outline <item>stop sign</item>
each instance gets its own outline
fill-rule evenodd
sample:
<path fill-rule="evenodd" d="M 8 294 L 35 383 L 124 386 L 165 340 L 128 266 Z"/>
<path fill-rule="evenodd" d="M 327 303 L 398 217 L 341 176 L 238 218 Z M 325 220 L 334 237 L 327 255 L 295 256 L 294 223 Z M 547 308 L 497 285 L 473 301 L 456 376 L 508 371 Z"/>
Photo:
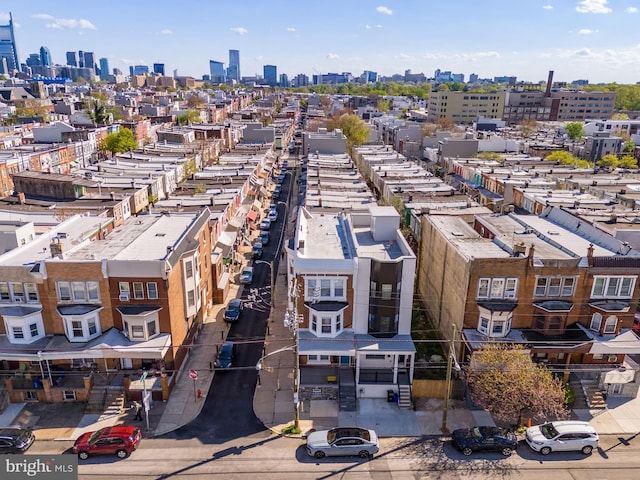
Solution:
<path fill-rule="evenodd" d="M 190 370 L 189 373 L 190 378 L 194 380 L 196 380 L 198 378 L 198 374 L 196 370 Z"/>

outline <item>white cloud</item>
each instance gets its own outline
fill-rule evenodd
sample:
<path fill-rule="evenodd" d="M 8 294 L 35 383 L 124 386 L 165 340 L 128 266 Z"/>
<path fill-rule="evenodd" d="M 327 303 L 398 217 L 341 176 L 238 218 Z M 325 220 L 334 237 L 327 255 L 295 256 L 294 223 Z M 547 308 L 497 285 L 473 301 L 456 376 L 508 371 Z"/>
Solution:
<path fill-rule="evenodd" d="M 393 13 L 394 12 L 390 9 L 384 6 L 378 6 L 376 9 L 377 12 L 388 15 L 392 15 Z"/>
<path fill-rule="evenodd" d="M 242 27 L 234 27 L 229 29 L 231 30 L 231 31 L 239 35 L 244 35 L 248 34 L 248 30 Z"/>
<path fill-rule="evenodd" d="M 51 15 L 47 14 L 35 14 L 31 16 L 35 19 L 48 20 L 53 20 L 56 18 Z"/>
<path fill-rule="evenodd" d="M 624 10 L 628 13 L 633 14 L 638 13 L 639 9 L 636 7 L 628 7 Z"/>
<path fill-rule="evenodd" d="M 63 29 L 92 30 L 97 30 L 96 26 L 88 20 L 84 19 L 72 19 L 56 18 L 47 14 L 37 14 L 32 16 L 34 18 L 49 21 L 45 25 L 46 28 L 63 30 Z"/>
<path fill-rule="evenodd" d="M 598 32 L 596 31 L 598 30 L 593 30 L 585 28 L 578 30 L 578 33 L 583 35 L 587 35 Z"/>
<path fill-rule="evenodd" d="M 382 25 L 381 24 L 377 24 L 376 27 L 376 28 L 381 29 L 382 27 Z"/>
<path fill-rule="evenodd" d="M 546 5 L 542 6 L 543 9 L 548 10 L 552 10 L 553 8 L 553 6 L 551 5 Z"/>
<path fill-rule="evenodd" d="M 163 29 L 159 32 L 163 35 L 169 35 L 173 34 L 173 31 L 170 29 Z"/>
<path fill-rule="evenodd" d="M 340 58 L 338 54 L 334 53 L 328 53 L 326 57 L 329 59 L 333 60 L 338 59 Z"/>
<path fill-rule="evenodd" d="M 372 27 L 368 24 L 366 24 L 365 27 L 365 29 L 371 29 Z"/>
<path fill-rule="evenodd" d="M 591 13 L 602 14 L 611 13 L 613 10 L 607 6 L 609 0 L 581 0 L 576 7 L 576 11 L 583 13 Z"/>
<path fill-rule="evenodd" d="M 289 27 L 288 26 L 287 31 L 292 32 L 296 32 L 296 29 L 293 27 Z"/>

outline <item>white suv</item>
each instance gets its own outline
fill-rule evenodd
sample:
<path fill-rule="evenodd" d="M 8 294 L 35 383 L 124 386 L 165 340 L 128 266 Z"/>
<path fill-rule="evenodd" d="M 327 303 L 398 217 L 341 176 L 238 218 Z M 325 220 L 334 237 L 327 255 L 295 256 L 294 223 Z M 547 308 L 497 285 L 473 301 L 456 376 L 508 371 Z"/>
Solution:
<path fill-rule="evenodd" d="M 526 430 L 526 442 L 532 449 L 546 455 L 554 451 L 580 451 L 586 455 L 591 454 L 592 450 L 598 446 L 599 437 L 594 428 L 588 422 L 576 421 L 557 421 L 531 427 Z"/>

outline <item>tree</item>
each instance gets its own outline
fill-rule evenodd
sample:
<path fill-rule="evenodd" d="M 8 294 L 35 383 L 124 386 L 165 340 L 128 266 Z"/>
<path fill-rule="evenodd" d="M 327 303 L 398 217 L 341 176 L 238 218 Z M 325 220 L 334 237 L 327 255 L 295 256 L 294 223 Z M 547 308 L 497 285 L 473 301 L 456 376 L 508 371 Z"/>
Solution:
<path fill-rule="evenodd" d="M 617 168 L 619 164 L 619 160 L 617 156 L 612 154 L 608 154 L 606 155 L 605 155 L 599 160 L 595 163 L 600 167 L 605 168 Z"/>
<path fill-rule="evenodd" d="M 123 127 L 119 132 L 115 132 L 107 135 L 100 143 L 98 148 L 102 151 L 107 151 L 111 153 L 111 156 L 115 156 L 118 153 L 128 152 L 137 148 L 137 143 L 132 130 Z"/>
<path fill-rule="evenodd" d="M 524 414 L 543 419 L 564 418 L 567 414 L 567 397 L 561 380 L 555 377 L 544 365 L 533 363 L 527 350 L 522 347 L 503 344 L 487 344 L 483 350 L 475 353 L 471 364 L 464 373 L 474 402 L 489 411 L 499 419 L 521 426 Z"/>
<path fill-rule="evenodd" d="M 520 123 L 520 130 L 523 136 L 525 137 L 529 137 L 533 132 L 537 130 L 538 124 L 536 120 L 534 119 L 523 119 Z"/>
<path fill-rule="evenodd" d="M 328 125 L 328 130 L 332 131 L 336 129 L 340 129 L 347 139 L 347 148 L 350 152 L 353 146 L 360 145 L 366 142 L 369 134 L 369 129 L 365 122 L 358 116 L 348 111 L 343 110 L 333 115 L 329 120 Z"/>
<path fill-rule="evenodd" d="M 628 169 L 637 169 L 638 167 L 638 160 L 634 157 L 631 155 L 623 155 L 619 160 L 619 165 L 617 165 L 621 168 Z"/>
<path fill-rule="evenodd" d="M 109 111 L 106 103 L 101 100 L 96 98 L 96 99 L 92 101 L 89 107 L 85 110 L 90 119 L 94 122 L 95 125 L 107 125 L 111 123 L 112 116 Z"/>
<path fill-rule="evenodd" d="M 576 165 L 579 163 L 579 159 L 568 152 L 564 150 L 560 150 L 552 153 L 545 157 L 545 160 L 550 161 L 554 161 L 564 165 Z"/>
<path fill-rule="evenodd" d="M 193 109 L 189 109 L 185 114 L 177 117 L 177 121 L 178 125 L 187 125 L 191 123 L 195 123 L 200 121 L 200 115 L 198 111 Z"/>
<path fill-rule="evenodd" d="M 584 135 L 583 124 L 580 122 L 568 122 L 565 127 L 567 132 L 568 137 L 573 141 L 581 139 Z"/>
<path fill-rule="evenodd" d="M 390 100 L 383 99 L 379 99 L 377 103 L 377 108 L 380 112 L 389 113 L 391 105 L 389 101 Z"/>
<path fill-rule="evenodd" d="M 452 131 L 455 127 L 455 123 L 452 118 L 446 117 L 442 117 L 437 120 L 436 123 L 438 127 L 438 130 L 443 131 Z"/>

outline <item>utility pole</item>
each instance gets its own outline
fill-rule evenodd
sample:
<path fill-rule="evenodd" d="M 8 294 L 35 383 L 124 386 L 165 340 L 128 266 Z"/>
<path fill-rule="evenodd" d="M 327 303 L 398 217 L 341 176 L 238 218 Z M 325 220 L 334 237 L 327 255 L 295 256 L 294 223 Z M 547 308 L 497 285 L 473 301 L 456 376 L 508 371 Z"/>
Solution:
<path fill-rule="evenodd" d="M 299 323 L 297 307 L 297 282 L 294 280 L 293 286 L 291 294 L 292 298 L 292 311 L 287 313 L 289 320 L 289 328 L 291 328 L 293 333 L 294 373 L 293 393 L 294 413 L 294 428 L 297 432 L 300 430 L 299 423 L 300 425 L 299 392 L 300 377 L 299 354 L 299 337 L 298 333 L 299 329 Z"/>
<path fill-rule="evenodd" d="M 442 433 L 448 433 L 447 423 L 447 419 L 449 399 L 451 392 L 451 388 L 452 382 L 451 378 L 453 366 L 456 331 L 456 326 L 454 322 L 452 325 L 452 336 L 449 342 L 447 366 L 445 388 L 442 417 L 442 422 L 441 429 Z M 456 361 L 457 371 L 460 368 Z"/>

